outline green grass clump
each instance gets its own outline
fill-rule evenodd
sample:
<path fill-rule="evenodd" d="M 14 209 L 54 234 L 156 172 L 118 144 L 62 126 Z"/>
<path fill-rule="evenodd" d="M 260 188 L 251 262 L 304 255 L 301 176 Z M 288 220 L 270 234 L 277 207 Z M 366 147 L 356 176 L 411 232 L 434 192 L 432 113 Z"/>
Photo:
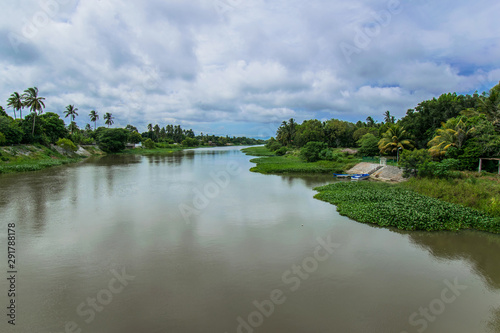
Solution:
<path fill-rule="evenodd" d="M 69 158 L 65 159 L 48 159 L 30 160 L 26 159 L 6 164 L 0 164 L 0 174 L 5 173 L 25 172 L 34 171 L 38 171 L 50 167 L 63 165 L 77 162 L 82 160 L 82 158 Z"/>
<path fill-rule="evenodd" d="M 389 226 L 404 230 L 424 230 L 428 231 L 447 230 L 474 229 L 496 233 L 500 233 L 500 219 L 483 212 L 474 209 L 428 197 L 396 185 L 373 182 L 341 182 L 316 188 L 319 193 L 314 197 L 335 205 L 339 213 L 360 222 L 377 224 L 385 227 Z"/>

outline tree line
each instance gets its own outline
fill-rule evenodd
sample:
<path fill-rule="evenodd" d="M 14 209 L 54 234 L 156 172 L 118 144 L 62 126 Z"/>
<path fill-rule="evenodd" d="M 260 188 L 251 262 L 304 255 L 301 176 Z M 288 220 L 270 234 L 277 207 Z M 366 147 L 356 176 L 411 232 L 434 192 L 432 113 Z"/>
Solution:
<path fill-rule="evenodd" d="M 27 88 L 22 94 L 13 92 L 7 100 L 7 107 L 12 109 L 14 118 L 7 114 L 4 108 L 0 105 L 0 145 L 31 144 L 40 144 L 47 145 L 56 143 L 61 139 L 69 140 L 75 144 L 97 144 L 106 150 L 112 152 L 124 149 L 126 143 L 141 143 L 149 139 L 148 147 L 153 148 L 162 144 L 180 144 L 192 147 L 203 145 L 221 146 L 229 144 L 238 145 L 264 144 L 264 141 L 243 137 L 218 136 L 205 134 L 196 135 L 192 129 L 182 129 L 180 125 L 167 125 L 161 128 L 158 124 L 146 126 L 149 130 L 140 134 L 138 128 L 130 124 L 123 128 L 110 128 L 114 123 L 115 117 L 110 113 L 105 113 L 103 117 L 104 123 L 107 127 L 97 127 L 97 121 L 101 118 L 97 110 L 91 110 L 88 115 L 90 121 L 94 126 L 87 122 L 85 129 L 80 129 L 75 122 L 79 109 L 73 104 L 68 105 L 63 112 L 65 118 L 71 119 L 68 126 L 59 115 L 53 112 L 44 112 L 45 106 L 45 98 L 39 95 L 38 87 Z M 23 117 L 23 112 L 25 108 L 29 110 L 29 114 Z"/>
<path fill-rule="evenodd" d="M 384 121 L 379 123 L 369 116 L 365 121 L 354 123 L 337 119 L 332 119 L 322 122 L 316 119 L 306 120 L 299 124 L 293 119 L 283 121 L 277 130 L 276 137 L 271 139 L 268 145 L 272 150 L 284 153 L 287 148 L 297 148 L 312 147 L 311 142 L 322 143 L 318 147 L 356 147 L 361 156 L 397 156 L 401 154 L 405 161 L 409 159 L 418 160 L 420 164 L 434 162 L 438 163 L 446 159 L 453 159 L 457 169 L 475 170 L 479 157 L 500 157 L 500 83 L 487 92 L 462 95 L 454 93 L 443 94 L 437 98 L 421 102 L 415 108 L 407 110 L 406 115 L 400 119 L 396 119 L 388 110 L 384 114 Z M 416 170 L 416 164 L 412 162 L 408 169 Z"/>

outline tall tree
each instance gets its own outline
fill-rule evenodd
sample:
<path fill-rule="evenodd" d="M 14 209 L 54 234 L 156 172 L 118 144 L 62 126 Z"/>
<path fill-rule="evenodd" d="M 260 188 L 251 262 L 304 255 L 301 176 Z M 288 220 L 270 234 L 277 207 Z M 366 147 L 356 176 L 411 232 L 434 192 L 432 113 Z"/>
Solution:
<path fill-rule="evenodd" d="M 409 149 L 413 148 L 413 145 L 409 139 L 409 135 L 404 128 L 400 126 L 395 124 L 391 124 L 386 132 L 382 134 L 382 137 L 379 142 L 379 148 L 382 153 L 395 153 L 399 151 L 399 149 Z"/>
<path fill-rule="evenodd" d="M 436 130 L 436 135 L 428 144 L 429 148 L 429 153 L 434 156 L 437 157 L 445 155 L 447 150 L 451 147 L 456 147 L 457 149 L 461 149 L 467 139 L 474 133 L 475 129 L 473 126 L 466 124 L 462 116 L 458 118 L 451 118 L 445 123 L 443 123 L 441 128 Z"/>
<path fill-rule="evenodd" d="M 7 101 L 8 108 L 9 107 L 13 108 L 15 116 L 16 119 L 16 111 L 19 111 L 20 113 L 20 119 L 22 119 L 22 110 L 24 107 L 22 96 L 17 92 L 13 92 Z"/>
<path fill-rule="evenodd" d="M 34 136 L 35 124 L 37 115 L 43 113 L 43 108 L 45 108 L 44 99 L 46 98 L 37 96 L 39 91 L 37 87 L 33 87 L 25 90 L 22 96 L 23 100 L 23 104 L 30 109 L 34 116 L 33 119 L 32 136 Z"/>
<path fill-rule="evenodd" d="M 391 116 L 390 111 L 386 111 L 384 114 L 384 119 L 385 123 L 389 124 L 390 123 L 395 123 L 395 117 L 393 116 Z"/>
<path fill-rule="evenodd" d="M 75 108 L 74 105 L 68 105 L 66 108 L 65 112 L 64 110 L 65 117 L 66 119 L 69 115 L 70 116 L 72 121 L 73 123 L 77 115 L 79 114 L 76 112 L 78 109 L 79 108 Z M 70 129 L 71 133 L 72 135 L 74 127 L 71 123 L 70 125 L 72 125 Z"/>
<path fill-rule="evenodd" d="M 94 122 L 94 131 L 96 131 L 96 122 L 99 118 L 99 116 L 97 112 L 98 111 L 92 110 L 91 110 L 89 114 L 89 115 L 91 122 Z"/>
<path fill-rule="evenodd" d="M 104 118 L 106 126 L 107 124 L 108 126 L 108 127 L 114 123 L 113 118 L 114 120 L 114 118 L 111 113 L 106 113 L 103 118 Z"/>

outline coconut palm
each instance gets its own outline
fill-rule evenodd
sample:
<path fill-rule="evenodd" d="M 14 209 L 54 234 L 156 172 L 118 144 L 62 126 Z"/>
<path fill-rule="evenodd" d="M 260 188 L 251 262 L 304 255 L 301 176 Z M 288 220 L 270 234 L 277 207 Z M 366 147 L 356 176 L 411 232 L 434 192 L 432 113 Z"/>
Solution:
<path fill-rule="evenodd" d="M 25 90 L 22 96 L 23 104 L 24 106 L 29 107 L 30 110 L 34 115 L 33 119 L 32 136 L 34 136 L 35 123 L 37 115 L 43 113 L 43 108 L 45 108 L 45 105 L 43 101 L 46 98 L 38 96 L 38 87 L 33 87 Z"/>
<path fill-rule="evenodd" d="M 433 156 L 437 157 L 445 155 L 446 151 L 451 147 L 461 148 L 467 139 L 475 130 L 475 127 L 469 126 L 464 122 L 462 117 L 456 118 L 449 119 L 446 123 L 442 123 L 442 127 L 436 130 L 436 135 L 428 144 L 430 147 L 429 151 Z"/>
<path fill-rule="evenodd" d="M 66 108 L 65 112 L 64 110 L 65 117 L 66 119 L 69 115 L 70 116 L 72 121 L 73 123 L 75 119 L 78 114 L 76 111 L 79 109 L 77 108 L 75 108 L 74 105 L 68 105 Z M 71 134 L 73 134 L 73 130 L 74 126 L 71 126 Z"/>
<path fill-rule="evenodd" d="M 398 125 L 394 124 L 390 124 L 387 132 L 382 134 L 382 137 L 378 143 L 380 151 L 383 153 L 395 153 L 399 152 L 399 149 L 409 149 L 413 148 L 413 145 L 409 139 L 409 135 L 404 128 Z"/>
<path fill-rule="evenodd" d="M 20 113 L 20 119 L 22 119 L 22 110 L 24 107 L 22 96 L 17 92 L 13 92 L 10 97 L 7 101 L 7 103 L 8 107 L 12 107 L 14 111 L 15 117 L 16 119 L 16 111 L 19 111 Z"/>
<path fill-rule="evenodd" d="M 96 131 L 96 122 L 99 118 L 99 116 L 97 112 L 95 110 L 91 110 L 89 114 L 91 122 L 94 122 L 94 131 Z"/>
<path fill-rule="evenodd" d="M 113 118 L 114 120 L 114 118 L 111 113 L 106 113 L 103 118 L 104 118 L 106 126 L 107 124 L 108 126 L 108 127 L 114 123 Z"/>

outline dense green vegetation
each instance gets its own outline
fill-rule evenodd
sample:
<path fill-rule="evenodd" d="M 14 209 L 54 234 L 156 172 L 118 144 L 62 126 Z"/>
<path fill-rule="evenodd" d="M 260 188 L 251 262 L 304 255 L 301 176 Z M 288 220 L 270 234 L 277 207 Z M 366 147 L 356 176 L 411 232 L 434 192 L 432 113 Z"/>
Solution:
<path fill-rule="evenodd" d="M 334 153 L 337 157 L 335 160 L 320 160 L 313 162 L 305 162 L 300 156 L 300 150 L 291 150 L 286 155 L 278 156 L 267 148 L 265 147 L 252 147 L 241 150 L 248 155 L 261 156 L 260 158 L 252 159 L 251 162 L 258 164 L 249 170 L 253 172 L 257 172 L 265 174 L 301 173 L 322 173 L 341 172 L 352 167 L 356 164 L 360 162 L 360 159 L 346 153 L 342 153 L 338 151 Z"/>
<path fill-rule="evenodd" d="M 421 194 L 449 202 L 477 209 L 496 217 L 500 217 L 500 176 L 491 174 L 489 175 L 482 175 L 475 173 L 464 174 L 462 178 L 448 179 L 416 178 L 412 178 L 408 181 L 398 185 L 403 188 L 410 189 Z"/>
<path fill-rule="evenodd" d="M 135 144 L 144 142 L 147 149 L 140 149 L 136 152 L 145 153 L 149 150 L 170 148 L 174 150 L 180 149 L 177 145 L 185 147 L 264 144 L 263 140 L 241 137 L 218 136 L 205 134 L 195 135 L 192 129 L 186 130 L 182 129 L 180 125 L 168 125 L 164 126 L 148 124 L 148 131 L 141 134 L 135 126 L 129 124 L 124 128 L 110 128 L 114 123 L 115 118 L 110 112 L 103 115 L 104 124 L 108 127 L 97 127 L 97 121 L 101 118 L 96 110 L 90 110 L 88 116 L 93 125 L 87 124 L 84 129 L 79 129 L 75 121 L 79 114 L 79 109 L 73 104 L 68 105 L 62 113 L 71 120 L 68 126 L 58 114 L 51 112 L 43 113 L 45 106 L 45 98 L 40 96 L 38 88 L 34 87 L 25 90 L 22 94 L 15 92 L 7 99 L 7 106 L 13 110 L 14 118 L 10 117 L 0 105 L 0 145 L 35 144 L 41 144 L 47 146 L 58 142 L 71 150 L 79 144 L 90 145 L 97 144 L 104 152 L 115 153 L 123 151 L 128 143 Z M 28 108 L 30 113 L 23 118 L 22 113 L 23 108 Z M 20 117 L 16 118 L 18 110 Z"/>
<path fill-rule="evenodd" d="M 299 125 L 294 119 L 282 122 L 276 133 L 276 138 L 271 138 L 267 147 L 278 155 L 283 152 L 282 146 L 288 149 L 301 149 L 303 160 L 309 162 L 320 160 L 329 160 L 330 156 L 327 150 L 320 154 L 317 149 L 348 147 L 357 147 L 360 156 L 392 156 L 399 160 L 399 155 L 404 154 L 403 164 L 407 175 L 432 176 L 447 174 L 437 169 L 454 168 L 447 171 L 477 170 L 479 157 L 488 158 L 500 156 L 500 83 L 487 93 L 468 95 L 444 94 L 437 98 L 419 103 L 415 108 L 407 111 L 406 116 L 398 120 L 387 110 L 384 114 L 384 121 L 379 123 L 369 116 L 364 122 L 353 123 L 336 119 L 332 119 L 322 122 L 316 119 L 306 120 Z M 489 161 L 484 164 L 485 170 L 492 172 L 496 169 L 495 162 Z M 447 159 L 455 159 L 459 164 L 446 163 L 442 166 L 435 164 Z M 427 158 L 421 159 L 424 155 L 423 150 L 428 153 Z M 407 152 L 415 152 L 415 156 L 410 156 Z M 427 170 L 419 174 L 421 168 Z"/>
<path fill-rule="evenodd" d="M 385 183 L 371 182 L 340 182 L 316 188 L 319 193 L 314 197 L 327 202 L 336 205 L 339 213 L 360 222 L 377 224 L 381 226 L 388 226 L 406 230 L 425 230 L 429 231 L 446 230 L 474 229 L 496 233 L 500 233 L 500 218 L 495 218 L 483 212 L 456 204 L 446 202 L 420 194 L 402 187 Z"/>

